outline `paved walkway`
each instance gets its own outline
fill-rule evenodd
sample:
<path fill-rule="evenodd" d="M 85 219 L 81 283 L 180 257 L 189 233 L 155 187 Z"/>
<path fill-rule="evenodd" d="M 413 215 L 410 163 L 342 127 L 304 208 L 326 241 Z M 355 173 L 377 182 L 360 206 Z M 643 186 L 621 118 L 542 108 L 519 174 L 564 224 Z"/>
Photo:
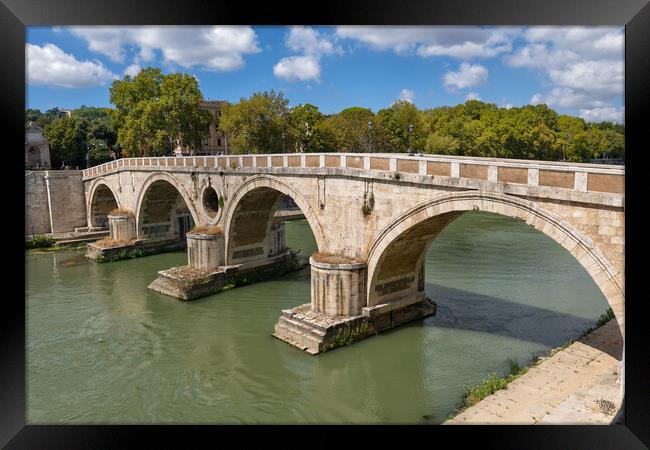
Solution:
<path fill-rule="evenodd" d="M 622 339 L 616 320 L 612 319 L 604 325 L 566 348 L 529 369 L 527 373 L 510 383 L 506 389 L 500 390 L 446 422 L 444 424 L 610 424 L 620 405 L 619 363 L 622 353 Z"/>

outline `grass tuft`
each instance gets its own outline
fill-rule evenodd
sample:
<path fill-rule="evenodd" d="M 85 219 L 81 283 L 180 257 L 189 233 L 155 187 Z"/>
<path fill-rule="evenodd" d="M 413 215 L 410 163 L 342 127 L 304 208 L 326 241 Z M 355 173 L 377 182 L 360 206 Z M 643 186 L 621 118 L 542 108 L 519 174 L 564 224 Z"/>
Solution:
<path fill-rule="evenodd" d="M 123 208 L 116 208 L 112 210 L 111 210 L 109 214 L 109 215 L 116 216 L 133 216 L 134 214 L 131 210 Z"/>
<path fill-rule="evenodd" d="M 223 231 L 221 227 L 217 226 L 210 226 L 210 227 L 202 225 L 200 225 L 193 227 L 190 231 L 190 233 L 198 233 L 210 235 L 223 235 Z"/>
<path fill-rule="evenodd" d="M 94 242 L 93 244 L 98 247 L 101 248 L 108 248 L 122 246 L 131 245 L 131 241 L 119 240 L 114 240 L 109 237 Z"/>

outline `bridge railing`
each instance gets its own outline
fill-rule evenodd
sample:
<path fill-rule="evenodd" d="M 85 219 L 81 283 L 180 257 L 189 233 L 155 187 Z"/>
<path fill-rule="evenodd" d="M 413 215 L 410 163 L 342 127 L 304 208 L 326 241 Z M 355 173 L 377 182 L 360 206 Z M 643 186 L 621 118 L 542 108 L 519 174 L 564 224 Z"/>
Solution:
<path fill-rule="evenodd" d="M 520 185 L 567 189 L 583 192 L 594 192 L 614 194 L 624 194 L 625 166 L 613 166 L 605 167 L 601 164 L 504 159 L 439 155 L 409 156 L 405 154 L 387 153 L 294 153 L 286 154 L 207 156 L 169 157 L 145 157 L 120 159 L 83 170 L 83 179 L 90 179 L 120 170 L 191 170 L 196 168 L 251 171 L 272 172 L 278 169 L 348 169 L 363 171 L 381 171 L 397 174 L 455 178 Z"/>

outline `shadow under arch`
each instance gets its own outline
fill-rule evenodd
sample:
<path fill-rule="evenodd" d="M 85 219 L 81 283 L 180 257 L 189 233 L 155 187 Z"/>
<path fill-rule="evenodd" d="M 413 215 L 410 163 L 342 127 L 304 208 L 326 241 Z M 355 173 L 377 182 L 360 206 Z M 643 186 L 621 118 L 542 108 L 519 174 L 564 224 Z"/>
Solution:
<path fill-rule="evenodd" d="M 238 186 L 228 202 L 224 212 L 224 227 L 226 264 L 230 264 L 233 259 L 233 248 L 256 243 L 268 236 L 277 205 L 283 195 L 291 197 L 304 215 L 314 236 L 319 251 L 325 247 L 325 238 L 317 216 L 306 199 L 289 184 L 275 177 L 266 175 L 257 175 Z M 237 215 L 243 210 L 248 210 L 250 214 L 246 217 Z M 235 227 L 239 233 L 240 241 L 235 243 L 236 234 Z"/>
<path fill-rule="evenodd" d="M 152 174 L 145 179 L 140 189 L 136 203 L 135 218 L 136 216 L 136 229 L 139 237 L 141 235 L 142 223 L 142 209 L 145 202 L 145 198 L 151 187 L 154 183 L 165 182 L 173 187 L 185 204 L 191 216 L 192 221 L 196 224 L 201 224 L 200 217 L 196 210 L 195 206 L 190 197 L 181 184 L 174 177 L 167 173 L 162 172 Z"/>
<path fill-rule="evenodd" d="M 99 227 L 108 228 L 108 214 L 114 209 L 121 207 L 121 202 L 115 192 L 110 186 L 108 181 L 103 178 L 99 178 L 94 181 L 89 193 L 87 213 L 87 223 L 89 227 Z"/>
<path fill-rule="evenodd" d="M 370 306 L 408 294 L 407 289 L 415 292 L 424 290 L 423 267 L 422 263 L 430 244 L 440 231 L 455 219 L 467 211 L 476 210 L 493 213 L 521 220 L 548 236 L 567 250 L 584 268 L 603 294 L 614 313 L 623 337 L 624 335 L 624 293 L 622 285 L 622 275 L 607 259 L 594 242 L 560 217 L 530 201 L 502 194 L 477 191 L 469 191 L 442 195 L 421 204 L 396 218 L 380 232 L 368 251 L 367 305 Z M 390 269 L 383 261 L 391 261 L 393 266 L 399 265 L 400 259 L 408 265 Z"/>
<path fill-rule="evenodd" d="M 157 173 L 147 178 L 140 191 L 136 209 L 136 228 L 138 237 L 156 240 L 165 240 L 172 239 L 180 241 L 184 241 L 186 233 L 197 223 L 198 217 L 193 204 L 184 189 L 173 177 L 163 173 Z"/>

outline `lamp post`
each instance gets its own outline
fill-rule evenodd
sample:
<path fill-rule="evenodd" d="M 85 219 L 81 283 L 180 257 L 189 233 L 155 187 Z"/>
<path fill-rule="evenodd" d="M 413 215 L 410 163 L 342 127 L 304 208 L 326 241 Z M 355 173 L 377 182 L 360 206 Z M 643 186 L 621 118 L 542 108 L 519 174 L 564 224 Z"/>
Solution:
<path fill-rule="evenodd" d="M 90 147 L 87 147 L 86 158 L 86 169 L 90 168 L 89 167 L 89 157 Z"/>
<path fill-rule="evenodd" d="M 369 152 L 372 153 L 372 133 L 373 125 L 372 121 L 369 121 L 368 123 L 369 135 Z"/>
<path fill-rule="evenodd" d="M 248 151 L 248 131 L 245 130 L 243 133 L 244 135 L 244 152 L 247 153 Z"/>
<path fill-rule="evenodd" d="M 306 152 L 306 148 L 307 142 L 311 134 L 309 130 L 309 124 L 307 121 L 305 124 L 306 129 L 305 136 L 305 141 L 304 148 L 301 148 L 301 152 Z"/>
<path fill-rule="evenodd" d="M 285 132 L 283 131 L 281 135 L 282 139 L 282 147 L 283 153 L 286 153 L 285 146 Z"/>
<path fill-rule="evenodd" d="M 413 152 L 412 151 L 412 138 L 413 126 L 411 123 L 408 128 L 409 132 L 409 156 L 412 156 Z"/>

